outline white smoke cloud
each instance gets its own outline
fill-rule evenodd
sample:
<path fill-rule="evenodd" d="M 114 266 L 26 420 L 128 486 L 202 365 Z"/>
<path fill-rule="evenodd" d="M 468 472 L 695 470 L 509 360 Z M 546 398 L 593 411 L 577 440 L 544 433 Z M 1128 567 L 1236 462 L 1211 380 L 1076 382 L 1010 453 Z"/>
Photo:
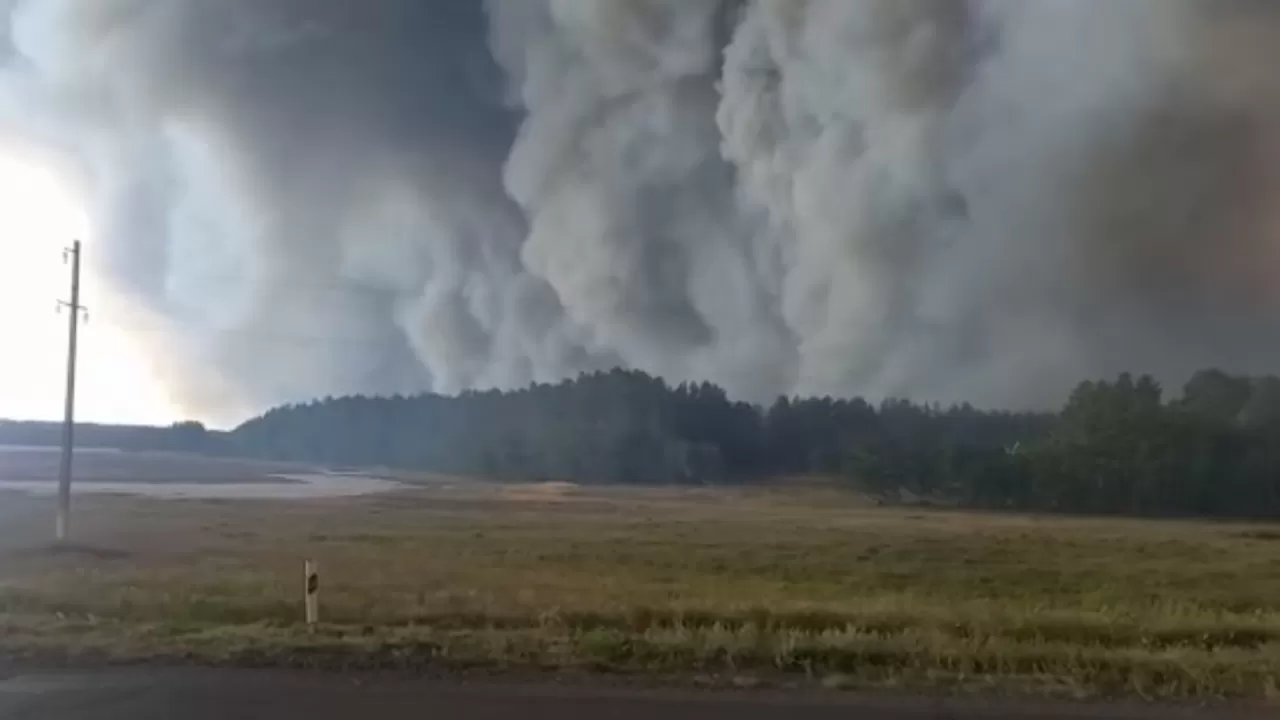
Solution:
<path fill-rule="evenodd" d="M 756 281 L 749 243 L 752 227 L 739 216 L 732 190 L 732 169 L 721 159 L 715 118 L 720 57 L 719 28 L 729 21 L 719 0 L 648 0 L 622 3 L 504 0 L 491 3 L 497 54 L 516 84 L 520 104 L 528 113 L 506 167 L 506 187 L 525 212 L 531 230 L 521 253 L 527 269 L 555 289 L 570 323 L 581 330 L 586 348 L 596 355 L 678 379 L 715 377 L 743 395 L 782 388 L 787 352 Z"/>
<path fill-rule="evenodd" d="M 905 368 L 893 358 L 895 346 L 913 339 L 924 267 L 950 221 L 963 219 L 963 201 L 948 189 L 941 144 L 947 115 L 966 84 L 973 38 L 969 7 L 953 0 L 813 0 L 802 3 L 757 3 L 752 5 L 727 51 L 720 119 L 726 155 L 739 167 L 745 196 L 767 209 L 780 260 L 781 312 L 799 344 L 798 389 L 804 392 L 839 394 L 858 386 L 874 394 L 893 390 L 891 379 Z"/>
<path fill-rule="evenodd" d="M 1154 372 L 1172 382 L 1205 364 L 1258 373 L 1280 364 L 1280 345 L 1268 333 L 1280 297 L 1271 278 L 1280 255 L 1278 90 L 1269 70 L 1280 60 L 1280 11 L 1259 0 L 487 0 L 8 0 L 0 3 L 0 132 L 44 149 L 93 203 L 96 268 L 116 290 L 115 321 L 135 326 L 179 400 L 197 414 L 234 414 L 320 394 L 507 387 L 620 364 L 680 379 L 710 379 L 751 400 L 782 393 L 893 394 L 1027 406 L 1055 402 L 1081 377 L 1127 370 Z"/>

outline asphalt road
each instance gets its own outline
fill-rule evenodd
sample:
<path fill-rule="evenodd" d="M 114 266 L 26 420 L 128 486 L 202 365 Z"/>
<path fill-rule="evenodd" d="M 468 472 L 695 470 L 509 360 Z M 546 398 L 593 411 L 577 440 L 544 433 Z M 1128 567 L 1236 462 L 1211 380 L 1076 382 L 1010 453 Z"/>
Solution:
<path fill-rule="evenodd" d="M 132 671 L 124 673 L 19 675 L 0 680 L 0 718 L 7 720 L 207 720 L 229 718 L 237 720 L 308 720 L 429 718 L 455 720 L 564 720 L 606 717 L 618 720 L 800 720 L 1100 720 L 1141 720 L 1174 719 L 1250 720 L 1276 716 L 1275 709 L 1206 710 L 1088 705 L 1052 705 L 973 700 L 947 701 L 752 692 L 743 693 L 650 691 L 546 685 L 517 686 L 425 680 L 354 678 L 349 676 L 237 671 Z"/>

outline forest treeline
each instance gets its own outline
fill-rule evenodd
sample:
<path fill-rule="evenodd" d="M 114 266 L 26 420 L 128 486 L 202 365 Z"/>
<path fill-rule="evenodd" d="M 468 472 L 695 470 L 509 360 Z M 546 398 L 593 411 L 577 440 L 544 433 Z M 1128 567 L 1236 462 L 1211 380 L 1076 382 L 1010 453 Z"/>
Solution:
<path fill-rule="evenodd" d="M 1058 413 L 1022 413 L 982 410 L 966 405 L 942 407 L 892 399 L 875 405 L 860 399 L 783 398 L 766 408 L 731 400 L 712 384 L 670 385 L 645 373 L 619 370 L 513 391 L 468 392 L 459 396 L 347 397 L 277 408 L 240 426 L 227 438 L 236 454 L 347 465 L 375 465 L 501 478 L 568 480 L 587 483 L 745 483 L 791 476 L 831 476 L 867 492 L 911 495 L 964 506 L 1069 512 L 1165 515 L 1280 516 L 1280 378 L 1237 377 L 1218 371 L 1199 372 L 1172 398 L 1151 377 L 1123 375 L 1111 381 L 1081 383 Z"/>
<path fill-rule="evenodd" d="M 794 476 L 823 476 L 867 492 L 893 496 L 908 495 L 961 506 L 1083 513 L 1280 517 L 1280 377 L 1238 377 L 1214 370 L 1197 373 L 1179 392 L 1167 394 L 1153 378 L 1122 375 L 1114 380 L 1080 383 L 1058 413 L 1023 413 L 983 410 L 966 405 L 943 407 L 893 399 L 875 405 L 861 399 L 781 398 L 767 408 L 730 400 L 722 389 L 707 383 L 671 385 L 640 372 L 616 370 L 512 391 L 467 392 L 457 396 L 342 397 L 276 408 L 227 433 L 206 432 L 195 422 L 166 428 L 94 429 L 93 436 L 116 440 L 115 447 L 195 451 L 340 466 L 377 466 L 494 478 L 640 484 L 725 484 L 759 482 Z M 13 433 L 26 427 L 25 440 L 41 445 L 28 424 L 0 425 L 0 443 L 14 442 Z"/>

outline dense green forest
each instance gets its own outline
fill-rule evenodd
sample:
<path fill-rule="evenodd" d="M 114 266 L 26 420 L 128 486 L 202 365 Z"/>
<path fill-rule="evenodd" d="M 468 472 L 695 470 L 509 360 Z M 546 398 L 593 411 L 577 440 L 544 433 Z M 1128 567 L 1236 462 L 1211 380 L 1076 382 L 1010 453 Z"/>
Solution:
<path fill-rule="evenodd" d="M 468 392 L 458 396 L 344 397 L 276 408 L 228 433 L 205 432 L 197 423 L 182 423 L 166 429 L 92 427 L 80 432 L 82 440 L 131 449 L 183 450 L 349 466 L 376 466 L 511 479 L 571 480 L 584 483 L 715 484 L 760 482 L 792 476 L 823 476 L 867 492 L 976 507 L 1091 513 L 1280 517 L 1280 377 L 1242 378 L 1215 371 L 1200 372 L 1170 398 L 1153 378 L 1123 375 L 1112 381 L 1081 383 L 1058 413 L 1017 413 L 919 404 L 897 399 L 874 404 L 859 399 L 783 398 L 766 408 L 730 400 L 722 389 L 710 384 L 671 385 L 643 373 L 618 370 L 514 391 Z M 0 424 L 0 443 L 56 444 L 56 424 Z"/>
<path fill-rule="evenodd" d="M 670 385 L 642 373 L 619 370 L 515 391 L 384 398 L 346 397 L 275 409 L 236 428 L 228 440 L 235 453 L 264 457 L 352 465 L 377 465 L 503 478 L 570 480 L 597 483 L 739 483 L 802 475 L 832 476 L 868 492 L 910 495 L 967 506 L 1071 512 L 1169 515 L 1280 516 L 1280 378 L 1245 378 L 1210 370 L 1196 375 L 1171 399 L 1152 378 L 1123 375 L 1113 381 L 1081 383 L 1058 414 L 982 411 L 966 405 L 945 408 L 893 399 L 876 405 L 857 399 L 780 399 L 767 409 L 732 401 L 713 384 Z"/>

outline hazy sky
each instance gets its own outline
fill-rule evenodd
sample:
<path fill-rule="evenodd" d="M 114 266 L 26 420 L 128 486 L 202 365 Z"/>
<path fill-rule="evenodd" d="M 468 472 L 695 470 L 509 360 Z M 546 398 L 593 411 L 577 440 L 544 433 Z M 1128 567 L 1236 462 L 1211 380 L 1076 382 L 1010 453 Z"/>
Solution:
<path fill-rule="evenodd" d="M 5 340 L 0 352 L 0 419 L 61 419 L 63 407 L 67 337 L 66 314 L 56 312 L 56 300 L 67 298 L 70 268 L 62 263 L 62 249 L 75 237 L 85 238 L 85 253 L 93 253 L 94 243 L 78 203 L 47 171 L 12 153 L 0 155 L 0 278 L 0 336 Z M 89 324 L 82 326 L 80 360 L 78 416 L 85 420 L 124 422 L 170 422 L 176 416 L 145 360 L 117 328 L 110 317 L 91 315 Z M 84 303 L 91 306 L 99 296 L 92 276 L 83 276 Z"/>

